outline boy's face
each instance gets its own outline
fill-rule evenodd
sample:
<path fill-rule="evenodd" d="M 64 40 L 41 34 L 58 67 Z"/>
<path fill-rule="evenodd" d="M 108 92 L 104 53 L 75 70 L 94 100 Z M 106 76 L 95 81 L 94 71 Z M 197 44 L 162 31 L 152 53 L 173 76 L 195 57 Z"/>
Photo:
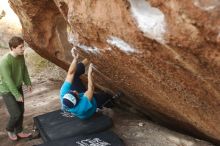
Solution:
<path fill-rule="evenodd" d="M 12 51 L 17 55 L 24 55 L 24 49 L 25 51 L 24 44 L 21 44 L 19 45 L 15 48 L 12 48 Z"/>

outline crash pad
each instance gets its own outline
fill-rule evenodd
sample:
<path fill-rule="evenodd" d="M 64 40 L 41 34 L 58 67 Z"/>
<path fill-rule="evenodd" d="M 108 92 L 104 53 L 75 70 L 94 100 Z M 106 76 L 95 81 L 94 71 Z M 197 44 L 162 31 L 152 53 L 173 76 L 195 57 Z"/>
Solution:
<path fill-rule="evenodd" d="M 109 117 L 100 113 L 96 113 L 93 117 L 87 120 L 80 120 L 79 118 L 75 117 L 68 113 L 59 110 L 41 115 L 34 117 L 34 123 L 36 128 L 39 132 L 44 142 L 63 139 L 63 138 L 67 138 L 77 136 L 86 135 L 101 132 L 108 129 L 113 126 L 112 125 L 112 119 Z"/>
<path fill-rule="evenodd" d="M 38 145 L 36 146 L 124 146 L 124 144 L 123 142 L 114 132 L 110 131 L 107 131 L 99 133 L 83 136 L 73 137 L 60 140 L 57 140 L 50 142 Z"/>

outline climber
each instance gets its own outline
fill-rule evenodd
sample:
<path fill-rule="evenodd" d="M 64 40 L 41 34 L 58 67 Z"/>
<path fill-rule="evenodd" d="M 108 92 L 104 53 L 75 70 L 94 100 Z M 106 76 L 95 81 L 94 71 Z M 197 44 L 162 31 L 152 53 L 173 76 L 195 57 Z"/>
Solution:
<path fill-rule="evenodd" d="M 119 92 L 113 96 L 107 93 L 103 92 L 99 92 L 95 93 L 94 90 L 94 86 L 92 74 L 93 72 L 93 66 L 91 62 L 88 69 L 88 89 L 86 89 L 81 80 L 80 77 L 85 71 L 85 66 L 89 63 L 88 59 L 84 59 L 82 62 L 77 64 L 78 59 L 78 55 L 76 51 L 72 51 L 73 60 L 68 70 L 66 78 L 62 86 L 60 91 L 60 95 L 61 109 L 64 111 L 68 112 L 81 119 L 87 119 L 94 115 L 97 110 L 98 109 L 103 107 L 104 106 L 108 108 L 113 107 L 114 103 L 114 99 L 115 99 L 123 95 Z"/>

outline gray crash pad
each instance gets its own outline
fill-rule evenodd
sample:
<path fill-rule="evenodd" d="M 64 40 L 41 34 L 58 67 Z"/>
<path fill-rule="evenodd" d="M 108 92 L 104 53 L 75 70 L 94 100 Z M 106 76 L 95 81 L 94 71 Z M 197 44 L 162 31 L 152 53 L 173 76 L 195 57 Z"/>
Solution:
<path fill-rule="evenodd" d="M 41 115 L 34 117 L 34 122 L 37 130 L 39 130 L 41 136 L 44 141 L 45 142 L 67 138 L 77 136 L 79 136 L 91 134 L 101 132 L 108 129 L 108 128 L 112 127 L 112 119 L 107 116 L 100 113 L 96 113 L 93 117 L 87 120 L 81 120 L 76 117 L 74 117 L 70 114 L 59 110 L 51 112 Z"/>

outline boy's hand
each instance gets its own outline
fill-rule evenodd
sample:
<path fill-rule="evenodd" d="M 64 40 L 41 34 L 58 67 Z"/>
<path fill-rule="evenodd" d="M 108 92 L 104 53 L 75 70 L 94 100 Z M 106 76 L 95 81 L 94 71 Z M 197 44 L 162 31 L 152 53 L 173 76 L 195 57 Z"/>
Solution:
<path fill-rule="evenodd" d="M 24 102 L 24 98 L 25 97 L 21 96 L 15 101 L 20 102 Z"/>
<path fill-rule="evenodd" d="M 93 69 L 93 64 L 91 62 L 89 66 L 88 73 L 90 75 L 92 75 L 92 70 L 93 72 L 92 67 Z"/>
<path fill-rule="evenodd" d="M 32 92 L 32 86 L 30 85 L 27 86 L 29 92 Z"/>
<path fill-rule="evenodd" d="M 74 59 L 78 59 L 78 53 L 76 52 L 76 48 L 74 46 L 71 50 L 72 55 Z"/>

